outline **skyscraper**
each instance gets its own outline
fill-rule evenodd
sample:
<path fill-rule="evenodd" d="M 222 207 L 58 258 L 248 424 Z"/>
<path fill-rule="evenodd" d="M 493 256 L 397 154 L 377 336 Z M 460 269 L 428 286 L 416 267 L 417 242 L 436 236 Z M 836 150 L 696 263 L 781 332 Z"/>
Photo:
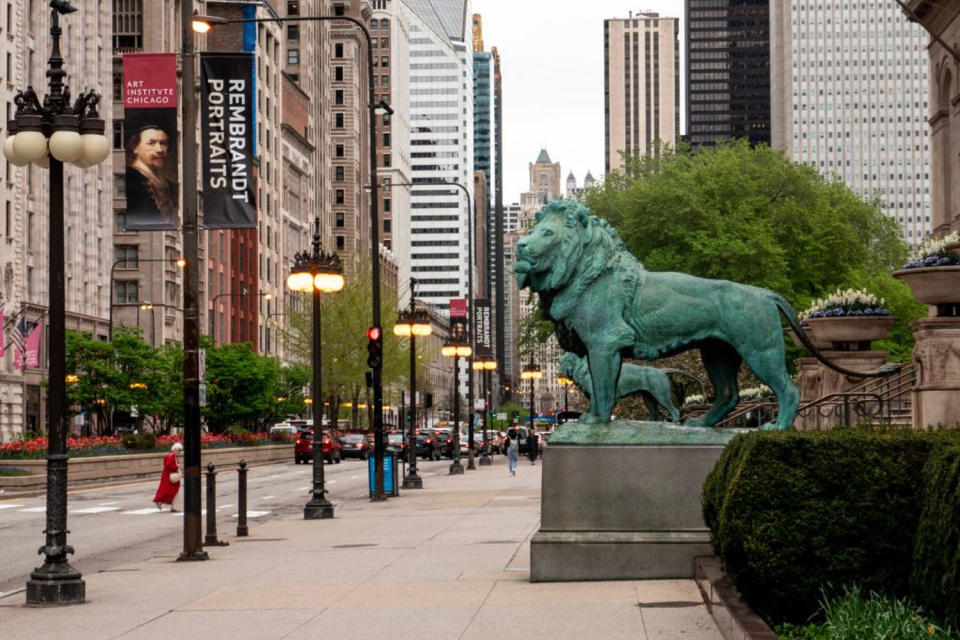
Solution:
<path fill-rule="evenodd" d="M 621 153 L 656 153 L 657 141 L 674 146 L 679 135 L 680 110 L 679 99 L 679 19 L 662 17 L 655 13 L 638 13 L 635 17 L 632 13 L 627 19 L 609 19 L 604 21 L 605 155 L 605 172 L 621 168 L 623 162 Z"/>
<path fill-rule="evenodd" d="M 488 245 L 484 250 L 489 262 L 485 267 L 485 272 L 492 278 L 495 273 L 493 262 L 495 252 L 493 245 L 497 231 L 495 227 L 495 218 L 491 215 L 496 195 L 496 132 L 494 58 L 492 53 L 484 50 L 482 34 L 482 20 L 480 14 L 473 14 L 473 25 L 474 123 L 474 169 L 484 174 L 487 187 L 485 193 L 484 202 L 478 204 L 478 208 L 483 206 L 485 219 L 489 221 L 487 233 Z M 492 290 L 492 283 L 481 283 L 485 296 Z"/>
<path fill-rule="evenodd" d="M 410 60 L 411 177 L 415 185 L 411 191 L 411 270 L 420 283 L 417 297 L 435 307 L 447 310 L 450 298 L 467 298 L 468 266 L 468 214 L 464 194 L 459 188 L 438 186 L 437 181 L 458 182 L 473 196 L 473 62 L 470 23 L 469 2 L 464 0 L 408 0 L 405 4 L 409 8 Z"/>
<path fill-rule="evenodd" d="M 770 27 L 769 0 L 686 0 L 685 11 L 687 28 L 686 43 L 687 65 L 687 133 L 694 147 L 731 138 L 747 138 L 751 144 L 770 143 L 770 56 L 769 37 Z"/>
<path fill-rule="evenodd" d="M 880 196 L 884 210 L 899 223 L 903 240 L 916 245 L 931 230 L 930 159 L 929 153 L 927 36 L 922 26 L 905 20 L 898 5 L 892 2 L 845 2 L 825 3 L 814 0 L 794 0 L 788 4 L 772 4 L 771 50 L 773 55 L 773 145 L 784 150 L 794 161 L 812 166 L 825 175 L 836 175 L 862 197 Z"/>

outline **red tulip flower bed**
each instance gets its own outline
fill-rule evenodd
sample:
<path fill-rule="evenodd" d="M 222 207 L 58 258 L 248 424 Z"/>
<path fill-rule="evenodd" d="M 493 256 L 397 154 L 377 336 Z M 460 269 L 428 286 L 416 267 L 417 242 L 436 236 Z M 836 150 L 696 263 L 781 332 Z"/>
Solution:
<path fill-rule="evenodd" d="M 67 455 L 72 456 L 92 456 L 126 454 L 132 452 L 124 446 L 123 438 L 118 436 L 67 437 Z M 241 432 L 221 434 L 201 434 L 201 448 L 219 448 L 235 446 L 253 446 L 271 444 L 277 444 L 276 435 L 273 439 L 265 432 Z M 42 459 L 47 455 L 48 441 L 46 437 L 38 437 L 30 440 L 21 440 L 0 444 L 0 459 Z M 182 442 L 182 435 L 157 436 L 157 447 L 151 450 L 137 450 L 136 453 L 144 453 L 168 451 L 173 443 Z"/>

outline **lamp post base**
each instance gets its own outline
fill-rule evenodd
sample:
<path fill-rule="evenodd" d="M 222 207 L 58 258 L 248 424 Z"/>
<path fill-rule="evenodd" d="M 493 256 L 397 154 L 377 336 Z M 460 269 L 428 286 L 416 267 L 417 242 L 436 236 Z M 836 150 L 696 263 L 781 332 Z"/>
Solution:
<path fill-rule="evenodd" d="M 480 456 L 478 464 L 481 466 L 488 466 L 492 465 L 492 458 L 486 452 Z"/>
<path fill-rule="evenodd" d="M 468 456 L 467 470 L 476 470 L 474 450 L 470 449 Z"/>
<path fill-rule="evenodd" d="M 334 508 L 333 504 L 326 500 L 312 500 L 304 506 L 304 520 L 321 519 L 332 519 L 334 516 Z"/>
<path fill-rule="evenodd" d="M 416 472 L 411 470 L 403 479 L 402 485 L 401 489 L 423 489 L 423 482 L 421 477 Z"/>
<path fill-rule="evenodd" d="M 449 475 L 460 475 L 464 474 L 464 468 L 458 459 L 453 461 L 449 468 Z"/>
<path fill-rule="evenodd" d="M 32 573 L 26 585 L 26 604 L 32 606 L 55 606 L 71 604 L 80 604 L 85 602 L 85 583 L 80 573 L 66 563 L 53 567 L 45 565 Z"/>
<path fill-rule="evenodd" d="M 209 555 L 201 549 L 202 550 L 197 550 L 190 553 L 185 552 L 181 552 L 177 560 L 180 561 L 205 561 L 209 559 Z"/>

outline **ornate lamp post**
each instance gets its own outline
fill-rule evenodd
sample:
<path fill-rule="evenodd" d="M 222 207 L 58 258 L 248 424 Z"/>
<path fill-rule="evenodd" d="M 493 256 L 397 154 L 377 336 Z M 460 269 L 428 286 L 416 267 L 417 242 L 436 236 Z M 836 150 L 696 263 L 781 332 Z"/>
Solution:
<path fill-rule="evenodd" d="M 482 466 L 492 465 L 492 461 L 489 454 L 490 449 L 487 431 L 487 424 L 489 415 L 488 396 L 488 379 L 490 372 L 497 369 L 497 361 L 489 351 L 485 349 L 483 353 L 478 353 L 477 357 L 473 360 L 472 368 L 480 372 L 482 383 L 482 390 L 484 410 L 483 431 L 482 430 L 484 447 L 478 463 Z"/>
<path fill-rule="evenodd" d="M 464 474 L 464 469 L 460 461 L 460 436 L 459 413 L 459 358 L 472 356 L 472 348 L 466 334 L 464 323 L 455 322 L 452 327 L 449 340 L 441 346 L 441 355 L 448 357 L 453 357 L 454 376 L 453 399 L 453 420 L 454 424 L 453 433 L 453 461 L 449 469 L 451 475 Z"/>
<path fill-rule="evenodd" d="M 535 398 L 535 381 L 542 378 L 542 372 L 538 365 L 531 362 L 522 369 L 521 374 L 521 379 L 530 380 L 530 430 L 534 430 Z"/>
<path fill-rule="evenodd" d="M 569 411 L 568 398 L 568 393 L 569 387 L 575 384 L 573 380 L 564 376 L 559 376 L 556 381 L 564 388 L 564 412 Z"/>
<path fill-rule="evenodd" d="M 410 418 L 407 444 L 408 472 L 403 480 L 402 489 L 422 489 L 422 479 L 417 473 L 416 440 L 416 336 L 430 336 L 433 330 L 426 310 L 417 309 L 415 303 L 415 279 L 411 278 L 410 283 L 410 308 L 401 312 L 394 327 L 394 334 L 401 337 L 410 337 L 410 403 L 409 410 Z"/>
<path fill-rule="evenodd" d="M 272 299 L 272 294 L 267 292 L 252 292 L 242 288 L 241 292 L 231 293 L 222 293 L 215 295 L 211 303 L 215 316 L 217 313 L 217 300 L 223 297 L 244 297 L 251 296 L 262 297 L 269 301 Z M 211 331 L 211 337 L 213 337 L 215 344 L 223 344 L 224 340 L 222 335 L 217 336 L 216 326 L 217 322 L 212 322 Z M 228 333 L 232 334 L 232 330 Z M 231 334 L 230 338 L 233 339 Z"/>
<path fill-rule="evenodd" d="M 32 163 L 49 169 L 49 344 L 48 435 L 45 545 L 39 550 L 45 555 L 44 564 L 32 572 L 26 587 L 26 604 L 45 605 L 80 603 L 85 602 L 85 585 L 80 573 L 67 562 L 67 555 L 75 551 L 67 542 L 67 467 L 65 411 L 66 401 L 65 348 L 64 190 L 63 165 L 68 162 L 82 168 L 91 167 L 105 160 L 110 152 L 110 143 L 104 135 L 105 124 L 96 111 L 101 96 L 92 90 L 83 94 L 71 105 L 69 88 L 63 83 L 66 72 L 60 50 L 60 16 L 77 11 L 67 0 L 50 0 L 52 48 L 47 67 L 48 93 L 42 104 L 31 85 L 14 97 L 16 108 L 15 117 L 7 125 L 12 135 L 5 139 L 3 146 L 5 156 L 13 165 L 22 166 Z"/>
<path fill-rule="evenodd" d="M 315 218 L 312 253 L 301 252 L 294 255 L 294 265 L 287 279 L 287 287 L 292 291 L 312 293 L 312 356 L 313 376 L 310 401 L 313 419 L 313 464 L 312 497 L 304 508 L 304 519 L 328 519 L 334 516 L 334 506 L 325 496 L 322 442 L 322 422 L 323 406 L 321 388 L 321 317 L 320 294 L 339 292 L 345 284 L 340 260 L 336 253 L 327 254 L 321 250 L 319 218 Z"/>

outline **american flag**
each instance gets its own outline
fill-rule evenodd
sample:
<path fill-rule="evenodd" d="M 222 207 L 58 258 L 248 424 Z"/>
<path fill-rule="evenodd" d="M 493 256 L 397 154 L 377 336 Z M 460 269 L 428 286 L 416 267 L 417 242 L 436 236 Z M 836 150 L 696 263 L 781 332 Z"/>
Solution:
<path fill-rule="evenodd" d="M 14 346 L 16 350 L 22 353 L 25 351 L 25 338 L 24 334 L 25 330 L 24 319 L 22 315 L 17 323 L 10 332 L 10 343 Z"/>

